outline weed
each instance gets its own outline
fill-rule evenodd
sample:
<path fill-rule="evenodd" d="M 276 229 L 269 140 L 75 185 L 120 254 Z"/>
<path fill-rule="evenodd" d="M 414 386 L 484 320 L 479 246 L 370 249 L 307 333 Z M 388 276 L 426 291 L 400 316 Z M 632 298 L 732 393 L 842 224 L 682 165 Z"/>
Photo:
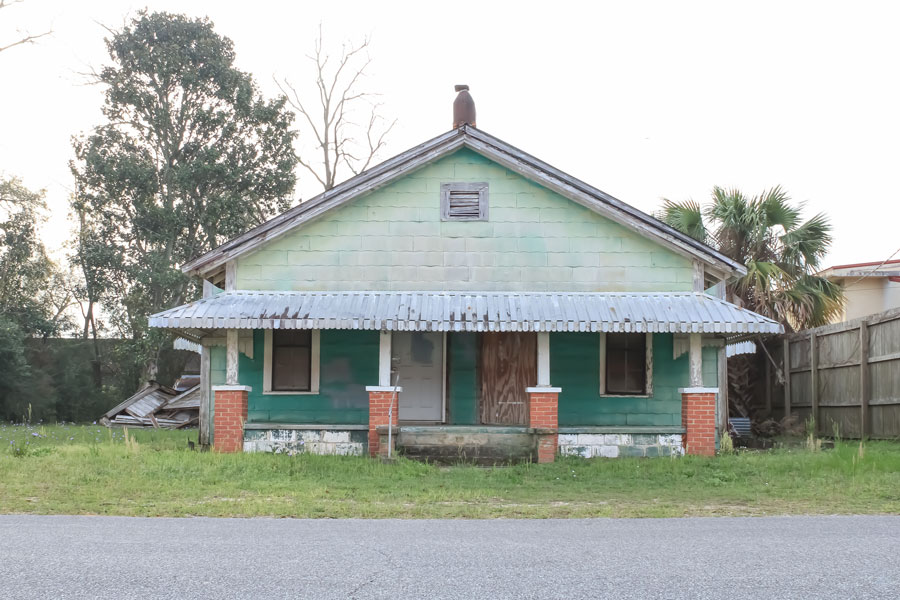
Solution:
<path fill-rule="evenodd" d="M 720 443 L 719 454 L 734 454 L 734 449 L 733 440 L 730 434 L 726 430 L 720 438 Z"/>
<path fill-rule="evenodd" d="M 126 449 L 130 452 L 134 453 L 139 451 L 139 444 L 135 438 L 131 435 L 129 435 L 128 427 L 123 427 L 123 437 Z"/>
<path fill-rule="evenodd" d="M 821 449 L 821 439 L 818 438 L 817 434 L 815 418 L 811 416 L 806 420 L 806 447 L 809 452 L 819 452 Z"/>

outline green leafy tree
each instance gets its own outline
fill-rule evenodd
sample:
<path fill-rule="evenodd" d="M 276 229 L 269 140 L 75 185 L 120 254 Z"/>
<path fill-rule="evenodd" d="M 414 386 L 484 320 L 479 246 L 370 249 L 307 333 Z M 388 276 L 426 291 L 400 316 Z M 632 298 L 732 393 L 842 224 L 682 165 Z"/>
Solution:
<path fill-rule="evenodd" d="M 55 326 L 42 300 L 53 273 L 53 264 L 47 256 L 43 245 L 38 237 L 37 228 L 46 207 L 41 193 L 29 191 L 17 178 L 0 180 L 0 313 L 8 320 L 14 322 L 24 335 L 48 335 L 54 332 Z"/>
<path fill-rule="evenodd" d="M 832 241 L 830 224 L 827 217 L 820 213 L 805 221 L 801 219 L 802 205 L 795 205 L 781 187 L 775 187 L 757 196 L 747 197 L 739 190 L 714 187 L 710 204 L 704 207 L 692 200 L 681 202 L 665 201 L 659 218 L 672 227 L 715 248 L 732 259 L 746 265 L 748 273 L 744 276 L 727 282 L 728 295 L 749 309 L 779 321 L 789 329 L 802 329 L 823 325 L 840 312 L 843 304 L 843 293 L 841 287 L 816 275 Z"/>
<path fill-rule="evenodd" d="M 48 337 L 66 329 L 68 300 L 59 283 L 62 276 L 55 264 L 50 260 L 38 236 L 38 228 L 46 209 L 42 193 L 29 190 L 17 178 L 0 179 L 0 413 L 6 418 L 21 418 L 23 405 L 27 405 L 31 373 L 25 353 L 25 339 L 31 337 Z"/>
<path fill-rule="evenodd" d="M 25 356 L 24 335 L 19 326 L 13 321 L 0 313 L 0 416 L 5 420 L 14 420 L 22 416 L 22 401 L 23 395 L 26 391 L 31 372 Z"/>
<path fill-rule="evenodd" d="M 106 41 L 112 64 L 101 71 L 97 79 L 106 88 L 103 112 L 106 121 L 88 136 L 74 141 L 76 159 L 71 165 L 77 184 L 72 206 L 80 224 L 75 259 L 83 270 L 90 315 L 96 302 L 102 304 L 112 328 L 132 342 L 131 354 L 148 367 L 144 375 L 154 378 L 159 351 L 167 340 L 162 333 L 147 331 L 146 315 L 193 299 L 197 291 L 176 266 L 288 208 L 294 184 L 293 114 L 285 108 L 285 99 L 263 100 L 250 76 L 234 67 L 235 54 L 232 42 L 214 31 L 211 21 L 173 14 L 143 12 Z"/>

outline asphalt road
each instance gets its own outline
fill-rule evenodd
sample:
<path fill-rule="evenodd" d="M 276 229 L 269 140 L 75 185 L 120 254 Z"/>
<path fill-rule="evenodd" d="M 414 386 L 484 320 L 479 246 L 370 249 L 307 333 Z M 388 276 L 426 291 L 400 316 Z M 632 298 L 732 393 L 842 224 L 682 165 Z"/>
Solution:
<path fill-rule="evenodd" d="M 42 516 L 0 516 L 0 596 L 10 599 L 45 598 L 388 598 L 392 599 L 485 598 L 669 598 L 900 598 L 900 517 L 808 517 L 612 520 L 376 521 L 346 520 L 196 519 Z"/>

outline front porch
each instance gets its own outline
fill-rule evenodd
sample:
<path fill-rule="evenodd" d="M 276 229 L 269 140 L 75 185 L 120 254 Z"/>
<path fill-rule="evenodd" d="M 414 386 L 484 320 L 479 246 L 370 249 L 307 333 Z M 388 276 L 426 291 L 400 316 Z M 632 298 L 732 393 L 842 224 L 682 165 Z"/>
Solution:
<path fill-rule="evenodd" d="M 660 456 L 714 452 L 718 345 L 714 336 L 698 337 L 694 360 L 700 386 L 690 388 L 691 351 L 675 357 L 680 338 L 670 334 L 630 334 L 640 365 L 631 394 L 603 388 L 614 380 L 603 370 L 614 365 L 615 348 L 599 333 L 508 332 L 502 333 L 319 331 L 310 337 L 315 376 L 301 377 L 314 390 L 289 392 L 272 390 L 273 365 L 280 361 L 272 331 L 256 330 L 238 348 L 237 384 L 228 384 L 228 347 L 211 346 L 212 438 L 217 450 L 386 456 L 402 455 L 427 461 L 496 464 L 525 461 L 551 462 L 558 454 L 583 457 Z M 696 397 L 708 405 L 702 415 L 687 410 Z M 703 441 L 688 449 L 687 440 Z M 375 378 L 377 385 L 364 385 Z"/>
<path fill-rule="evenodd" d="M 503 462 L 518 460 L 552 461 L 559 454 L 588 457 L 643 456 L 715 453 L 717 430 L 725 416 L 718 393 L 725 336 L 778 329 L 778 324 L 701 293 L 642 294 L 547 294 L 415 292 L 289 293 L 227 292 L 153 317 L 150 324 L 175 329 L 202 342 L 204 349 L 207 433 L 200 436 L 220 451 L 271 451 L 385 455 L 397 452 L 428 459 Z"/>

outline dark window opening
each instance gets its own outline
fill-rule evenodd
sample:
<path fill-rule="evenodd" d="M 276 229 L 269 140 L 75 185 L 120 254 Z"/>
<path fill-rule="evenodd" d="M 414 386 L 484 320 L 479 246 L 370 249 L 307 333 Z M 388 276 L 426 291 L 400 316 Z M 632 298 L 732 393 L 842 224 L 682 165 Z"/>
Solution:
<path fill-rule="evenodd" d="M 608 333 L 606 337 L 606 394 L 639 395 L 646 394 L 646 334 Z"/>
<path fill-rule="evenodd" d="M 272 337 L 272 371 L 271 382 L 272 391 L 311 391 L 311 373 L 312 339 L 311 330 L 274 330 Z"/>

